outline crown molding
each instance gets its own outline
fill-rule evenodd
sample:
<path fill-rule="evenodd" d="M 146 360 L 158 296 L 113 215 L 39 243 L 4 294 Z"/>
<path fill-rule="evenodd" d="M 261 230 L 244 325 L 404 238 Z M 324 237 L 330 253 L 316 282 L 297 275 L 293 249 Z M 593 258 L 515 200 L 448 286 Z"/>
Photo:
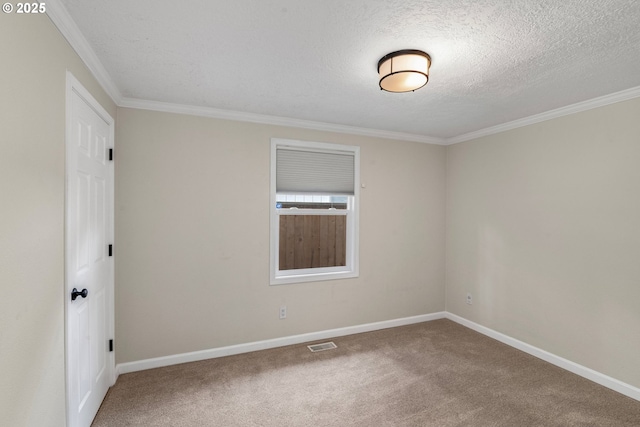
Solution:
<path fill-rule="evenodd" d="M 472 132 L 445 139 L 445 145 L 450 145 L 475 139 L 530 125 L 557 118 L 628 100 L 640 97 L 640 86 L 628 89 L 556 109 L 524 118 Z"/>
<path fill-rule="evenodd" d="M 57 0 L 46 0 L 46 13 L 54 24 L 69 43 L 85 64 L 101 86 L 118 106 L 122 99 L 121 93 L 102 64 L 86 39 L 64 6 Z"/>
<path fill-rule="evenodd" d="M 574 104 L 517 120 L 448 138 L 443 138 L 407 133 L 381 130 L 274 116 L 219 109 L 153 101 L 124 97 L 73 20 L 59 0 L 47 0 L 47 15 L 77 53 L 101 86 L 119 107 L 126 107 L 238 121 L 332 132 L 440 145 L 451 145 L 507 131 L 576 113 L 640 97 L 640 86 Z"/>
<path fill-rule="evenodd" d="M 398 132 L 380 130 L 343 125 L 266 115 L 204 107 L 144 100 L 132 98 L 123 98 L 118 105 L 123 107 L 190 115 L 229 120 L 299 128 L 381 138 L 416 142 L 440 145 L 446 145 L 446 140 L 441 138 Z"/>

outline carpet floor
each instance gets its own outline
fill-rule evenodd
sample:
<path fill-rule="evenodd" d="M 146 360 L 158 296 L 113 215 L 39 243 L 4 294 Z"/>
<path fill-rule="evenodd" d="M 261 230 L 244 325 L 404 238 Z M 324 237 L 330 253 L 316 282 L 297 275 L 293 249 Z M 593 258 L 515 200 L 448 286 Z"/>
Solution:
<path fill-rule="evenodd" d="M 444 319 L 390 329 L 335 338 L 336 349 L 312 353 L 302 344 L 121 375 L 106 397 L 92 425 L 96 427 L 115 426 L 171 426 L 268 427 L 341 426 L 514 426 L 640 426 L 640 402 L 615 392 L 448 320 Z"/>

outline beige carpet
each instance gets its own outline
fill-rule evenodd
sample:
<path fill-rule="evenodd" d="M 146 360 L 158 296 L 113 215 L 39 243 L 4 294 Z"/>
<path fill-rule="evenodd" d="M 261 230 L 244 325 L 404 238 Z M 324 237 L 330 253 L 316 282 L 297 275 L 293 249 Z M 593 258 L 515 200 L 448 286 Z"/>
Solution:
<path fill-rule="evenodd" d="M 94 422 L 94 427 L 111 426 L 275 426 L 514 426 L 640 426 L 640 403 L 484 336 L 448 320 L 436 321 L 333 339 L 338 349 L 311 354 L 305 344 L 121 375 L 108 394 Z"/>

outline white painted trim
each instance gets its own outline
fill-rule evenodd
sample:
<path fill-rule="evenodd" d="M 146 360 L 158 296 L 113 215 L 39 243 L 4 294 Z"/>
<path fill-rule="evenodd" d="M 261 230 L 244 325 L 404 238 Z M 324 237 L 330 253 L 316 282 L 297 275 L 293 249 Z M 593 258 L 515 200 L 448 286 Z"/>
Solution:
<path fill-rule="evenodd" d="M 121 93 L 109 74 L 80 30 L 63 5 L 57 0 L 46 0 L 46 13 L 51 20 L 85 64 L 101 86 L 118 106 L 122 100 Z"/>
<path fill-rule="evenodd" d="M 445 318 L 453 321 L 480 333 L 552 364 L 610 389 L 636 400 L 640 401 L 640 388 L 635 387 L 596 371 L 541 349 L 471 321 L 449 312 L 445 312 Z"/>
<path fill-rule="evenodd" d="M 184 363 L 204 360 L 268 349 L 320 340 L 396 327 L 445 318 L 445 312 L 434 313 L 366 324 L 279 338 L 200 351 L 119 364 L 116 368 L 118 374 L 122 374 Z"/>
<path fill-rule="evenodd" d="M 535 115 L 487 128 L 445 139 L 445 145 L 450 145 L 491 135 L 553 119 L 573 114 L 640 97 L 640 86 L 614 93 L 578 103 L 556 109 Z"/>
<path fill-rule="evenodd" d="M 451 145 L 503 132 L 573 114 L 640 97 L 640 86 L 632 88 L 527 117 L 476 131 L 447 138 L 443 138 L 399 132 L 395 132 L 319 122 L 225 110 L 206 107 L 201 107 L 128 98 L 123 98 L 118 105 L 124 107 L 191 115 L 272 125 L 316 130 L 391 139 L 440 145 Z"/>
<path fill-rule="evenodd" d="M 290 127 L 371 137 L 424 143 L 440 145 L 445 145 L 446 141 L 442 138 L 406 133 L 380 130 L 328 123 L 274 116 L 219 109 L 213 108 L 161 102 L 129 98 L 124 98 L 118 105 L 122 107 L 182 114 L 220 119 Z"/>
<path fill-rule="evenodd" d="M 640 402 L 640 388 L 633 386 L 561 357 L 471 321 L 449 312 L 444 311 L 435 313 L 366 324 L 285 337 L 193 352 L 119 364 L 115 367 L 117 375 L 185 363 L 210 359 L 315 341 L 413 324 L 446 318 L 459 324 L 503 343 L 610 389 Z"/>

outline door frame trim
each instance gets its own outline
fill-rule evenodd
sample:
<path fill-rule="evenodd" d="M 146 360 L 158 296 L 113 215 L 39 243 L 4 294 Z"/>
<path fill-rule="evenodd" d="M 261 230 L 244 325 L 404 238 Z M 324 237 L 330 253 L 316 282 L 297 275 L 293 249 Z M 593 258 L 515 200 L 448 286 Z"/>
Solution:
<path fill-rule="evenodd" d="M 71 138 L 71 130 L 72 94 L 76 94 L 81 98 L 108 124 L 109 130 L 108 148 L 113 148 L 115 137 L 115 121 L 110 115 L 71 72 L 67 70 L 66 75 L 65 104 L 65 216 L 64 239 L 65 243 L 64 268 L 64 292 L 65 356 L 65 401 L 66 423 L 67 427 L 79 427 L 71 424 L 69 376 L 71 371 L 69 365 L 69 343 L 68 336 L 69 326 L 68 322 L 70 298 L 67 291 L 69 278 L 67 243 L 68 233 L 70 228 L 68 211 L 68 191 L 69 161 Z M 114 300 L 115 260 L 112 265 L 110 279 L 107 284 L 106 294 L 107 298 L 107 333 L 109 339 L 113 339 L 115 334 L 115 304 Z M 114 202 L 115 184 L 115 173 L 111 172 L 111 190 L 108 202 L 111 208 L 110 230 L 108 240 L 113 244 L 115 235 L 114 225 L 115 206 Z M 115 366 L 115 352 L 108 352 L 106 367 L 110 386 L 114 385 L 117 378 Z"/>

